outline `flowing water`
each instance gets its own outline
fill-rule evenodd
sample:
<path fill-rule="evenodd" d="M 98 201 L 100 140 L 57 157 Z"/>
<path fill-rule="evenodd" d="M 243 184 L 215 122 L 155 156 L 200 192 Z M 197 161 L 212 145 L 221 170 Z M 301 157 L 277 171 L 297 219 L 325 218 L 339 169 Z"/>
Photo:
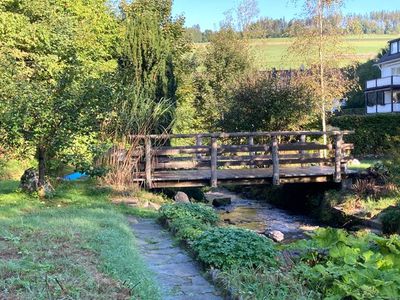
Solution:
<path fill-rule="evenodd" d="M 306 237 L 308 232 L 316 230 L 319 227 L 317 223 L 310 218 L 302 215 L 295 215 L 274 206 L 263 201 L 251 199 L 247 199 L 225 189 L 217 189 L 206 194 L 207 199 L 211 201 L 216 198 L 231 198 L 231 204 L 223 207 L 215 208 L 226 225 L 233 225 L 253 230 L 260 233 L 275 231 L 281 231 L 284 235 L 284 242 L 288 242 Z"/>

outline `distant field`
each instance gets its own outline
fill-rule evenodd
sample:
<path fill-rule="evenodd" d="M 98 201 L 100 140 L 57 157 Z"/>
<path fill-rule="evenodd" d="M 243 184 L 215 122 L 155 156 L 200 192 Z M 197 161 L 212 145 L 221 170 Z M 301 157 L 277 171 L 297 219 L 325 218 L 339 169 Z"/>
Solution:
<path fill-rule="evenodd" d="M 292 41 L 292 38 L 272 38 L 270 39 L 258 39 L 250 41 L 250 46 L 252 53 L 254 56 L 255 65 L 261 70 L 270 69 L 274 67 L 278 69 L 299 68 L 298 62 L 292 62 L 285 60 L 282 58 L 285 54 Z M 357 61 L 362 62 L 375 57 L 381 49 L 387 45 L 387 41 L 399 37 L 398 35 L 362 35 L 358 36 L 346 36 L 346 46 L 349 52 L 347 56 L 343 61 L 344 66 L 352 61 Z M 206 44 L 197 44 L 196 49 L 203 52 Z"/>

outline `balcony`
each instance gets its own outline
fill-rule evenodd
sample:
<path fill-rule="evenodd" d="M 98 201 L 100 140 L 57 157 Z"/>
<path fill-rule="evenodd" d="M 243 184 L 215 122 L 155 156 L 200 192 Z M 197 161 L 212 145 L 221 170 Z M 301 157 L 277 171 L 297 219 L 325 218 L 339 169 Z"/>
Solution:
<path fill-rule="evenodd" d="M 367 90 L 381 88 L 395 86 L 400 86 L 400 76 L 390 76 L 388 77 L 380 78 L 378 79 L 370 80 L 366 82 L 366 88 Z"/>

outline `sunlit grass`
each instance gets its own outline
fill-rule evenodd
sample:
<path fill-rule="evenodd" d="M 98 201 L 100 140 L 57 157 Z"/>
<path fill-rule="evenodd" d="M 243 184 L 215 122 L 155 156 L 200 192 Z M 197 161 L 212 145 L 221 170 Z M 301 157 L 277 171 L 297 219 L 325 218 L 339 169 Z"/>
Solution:
<path fill-rule="evenodd" d="M 110 189 L 98 187 L 93 181 L 60 184 L 53 198 L 45 200 L 18 192 L 18 181 L 0 181 L 0 291 L 1 297 L 9 298 L 30 299 L 160 299 L 158 289 L 137 250 L 133 233 L 123 213 L 132 213 L 147 216 L 151 215 L 145 210 L 116 207 L 109 200 Z"/>

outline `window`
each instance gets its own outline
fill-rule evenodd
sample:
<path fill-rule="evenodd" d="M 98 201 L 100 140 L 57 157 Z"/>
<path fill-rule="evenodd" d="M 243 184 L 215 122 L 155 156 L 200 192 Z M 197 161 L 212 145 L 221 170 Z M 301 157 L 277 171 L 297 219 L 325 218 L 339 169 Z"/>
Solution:
<path fill-rule="evenodd" d="M 378 93 L 377 91 L 377 95 L 376 98 L 377 104 L 382 105 L 386 104 L 385 103 L 384 98 L 384 93 L 383 91 L 379 91 Z"/>
<path fill-rule="evenodd" d="M 394 90 L 393 93 L 393 102 L 396 103 L 400 103 L 400 90 Z"/>
<path fill-rule="evenodd" d="M 393 67 L 395 68 L 391 68 L 392 77 L 393 76 L 400 75 L 400 67 Z"/>
<path fill-rule="evenodd" d="M 392 42 L 391 45 L 391 54 L 395 54 L 398 53 L 398 41 L 394 42 Z"/>
<path fill-rule="evenodd" d="M 367 106 L 372 106 L 376 105 L 376 93 L 374 92 L 370 93 L 367 93 Z"/>

